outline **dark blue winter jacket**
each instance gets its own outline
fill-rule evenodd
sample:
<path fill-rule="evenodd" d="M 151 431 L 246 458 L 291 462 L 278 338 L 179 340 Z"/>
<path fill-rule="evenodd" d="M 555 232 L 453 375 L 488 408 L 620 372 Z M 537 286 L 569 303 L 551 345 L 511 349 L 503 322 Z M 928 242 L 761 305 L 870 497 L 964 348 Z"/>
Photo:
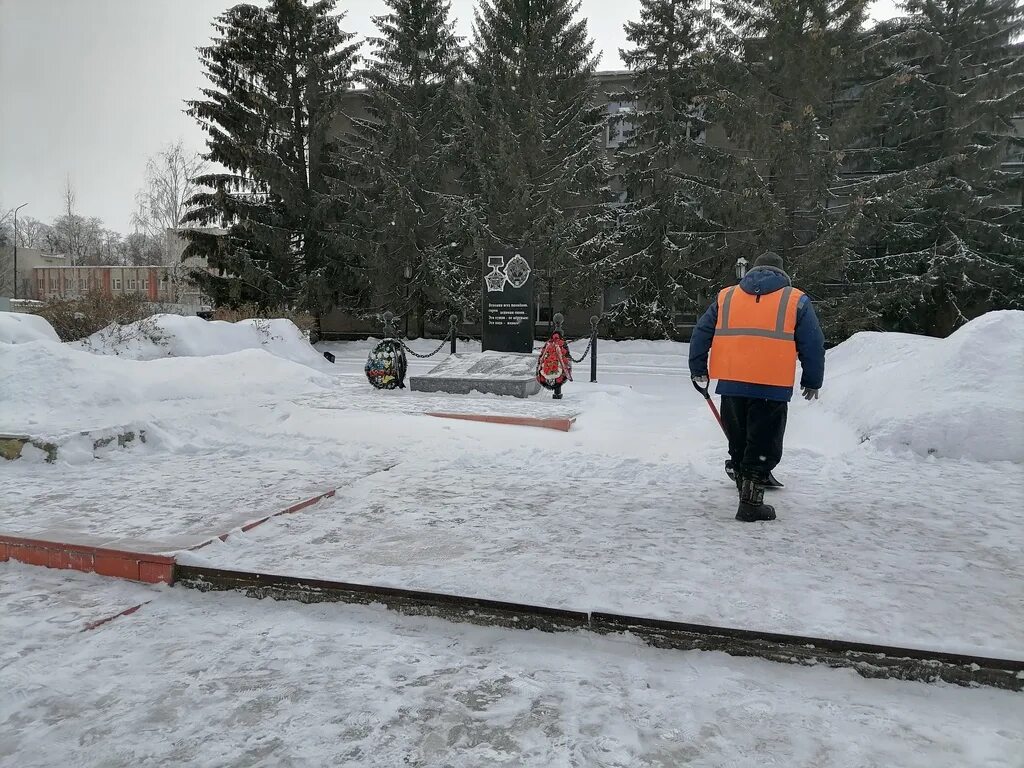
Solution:
<path fill-rule="evenodd" d="M 824 337 L 809 297 L 803 295 L 798 303 L 795 332 L 795 343 L 802 368 L 801 387 L 820 389 L 823 383 L 825 358 Z M 689 367 L 692 376 L 708 376 L 708 359 L 718 319 L 718 303 L 717 298 L 698 321 L 692 333 L 689 351 Z M 716 389 L 717 394 L 788 402 L 792 398 L 793 388 L 720 380 Z M 766 295 L 782 289 L 791 284 L 790 278 L 780 270 L 769 267 L 754 267 L 740 282 L 740 288 L 750 295 Z"/>

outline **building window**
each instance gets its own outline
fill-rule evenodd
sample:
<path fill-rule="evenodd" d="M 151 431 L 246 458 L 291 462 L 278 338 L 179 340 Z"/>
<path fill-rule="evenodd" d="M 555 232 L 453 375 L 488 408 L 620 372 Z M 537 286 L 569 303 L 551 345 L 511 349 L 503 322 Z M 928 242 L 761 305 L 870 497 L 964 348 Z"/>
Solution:
<path fill-rule="evenodd" d="M 141 281 L 141 289 L 144 290 L 148 290 L 149 282 L 148 278 L 143 278 Z"/>
<path fill-rule="evenodd" d="M 135 278 L 129 278 L 127 281 L 127 289 L 131 291 L 136 290 L 137 282 Z"/>
<path fill-rule="evenodd" d="M 113 284 L 113 289 L 120 291 L 122 287 L 122 282 L 121 278 L 114 278 L 112 282 Z"/>
<path fill-rule="evenodd" d="M 687 122 L 686 135 L 687 140 L 700 144 L 706 144 L 706 134 L 705 111 L 703 106 L 691 107 L 691 119 Z"/>
<path fill-rule="evenodd" d="M 72 279 L 70 278 L 65 278 L 65 290 L 66 290 L 70 291 L 72 287 Z"/>
<path fill-rule="evenodd" d="M 628 299 L 629 294 L 625 286 L 619 283 L 614 283 L 606 286 L 603 295 L 603 309 L 606 310 L 623 303 Z"/>
<path fill-rule="evenodd" d="M 636 102 L 610 102 L 607 106 L 606 147 L 611 148 L 616 148 L 625 143 L 632 138 L 635 132 L 635 127 L 630 117 L 636 110 Z"/>

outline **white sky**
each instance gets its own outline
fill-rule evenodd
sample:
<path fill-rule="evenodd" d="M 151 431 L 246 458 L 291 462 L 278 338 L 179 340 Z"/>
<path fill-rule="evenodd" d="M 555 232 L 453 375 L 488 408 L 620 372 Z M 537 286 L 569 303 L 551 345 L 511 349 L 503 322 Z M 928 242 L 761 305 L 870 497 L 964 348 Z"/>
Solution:
<path fill-rule="evenodd" d="M 64 178 L 70 178 L 76 191 L 78 214 L 101 217 L 107 227 L 126 233 L 147 157 L 180 137 L 194 150 L 204 150 L 204 135 L 182 111 L 184 100 L 196 97 L 204 81 L 194 48 L 209 42 L 212 19 L 237 0 L 0 0 L 0 218 L 13 206 L 28 202 L 21 213 L 47 222 L 61 213 Z M 588 17 L 590 32 L 603 52 L 601 69 L 622 68 L 618 48 L 625 44 L 623 23 L 636 16 L 640 0 L 582 0 L 582 13 Z M 383 13 L 384 0 L 339 0 L 338 9 L 347 11 L 346 28 L 362 38 L 374 32 L 371 17 Z M 460 33 L 469 36 L 474 0 L 450 0 Z M 875 0 L 875 17 L 893 16 L 895 0 Z"/>

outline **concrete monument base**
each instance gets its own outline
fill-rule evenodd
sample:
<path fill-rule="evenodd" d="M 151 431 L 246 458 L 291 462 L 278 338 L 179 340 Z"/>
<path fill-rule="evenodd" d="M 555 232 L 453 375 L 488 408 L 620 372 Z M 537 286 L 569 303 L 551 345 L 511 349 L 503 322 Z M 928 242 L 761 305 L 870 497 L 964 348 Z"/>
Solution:
<path fill-rule="evenodd" d="M 523 398 L 537 394 L 541 388 L 536 379 L 536 355 L 489 351 L 478 353 L 456 353 L 426 374 L 409 377 L 410 390 L 422 392 L 444 392 L 456 394 L 467 394 L 473 392 L 511 396 Z"/>

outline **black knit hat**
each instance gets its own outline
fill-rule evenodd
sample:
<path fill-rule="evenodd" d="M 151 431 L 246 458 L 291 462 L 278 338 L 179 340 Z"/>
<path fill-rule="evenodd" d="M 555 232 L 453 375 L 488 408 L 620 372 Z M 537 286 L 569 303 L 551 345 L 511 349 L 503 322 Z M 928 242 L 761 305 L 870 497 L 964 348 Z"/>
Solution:
<path fill-rule="evenodd" d="M 756 258 L 754 265 L 756 267 L 772 267 L 780 270 L 784 270 L 784 263 L 782 258 L 776 253 L 771 251 L 767 251 Z"/>

